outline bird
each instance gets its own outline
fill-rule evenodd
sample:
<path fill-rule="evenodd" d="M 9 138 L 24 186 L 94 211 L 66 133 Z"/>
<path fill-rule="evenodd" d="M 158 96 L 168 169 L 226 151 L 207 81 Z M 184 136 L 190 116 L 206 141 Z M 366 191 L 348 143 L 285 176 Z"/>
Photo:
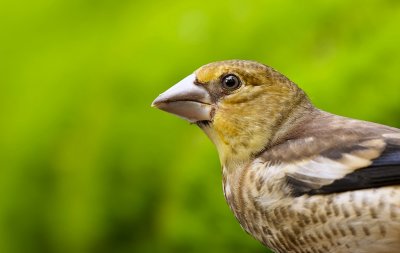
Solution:
<path fill-rule="evenodd" d="M 400 129 L 371 122 L 348 118 L 326 112 L 315 107 L 302 89 L 288 78 L 271 67 L 254 61 L 242 60 L 225 60 L 204 65 L 157 97 L 152 106 L 183 118 L 203 130 L 216 147 L 221 165 L 224 196 L 231 210 L 243 229 L 267 247 L 277 253 L 367 253 L 372 252 L 389 253 L 400 252 Z"/>

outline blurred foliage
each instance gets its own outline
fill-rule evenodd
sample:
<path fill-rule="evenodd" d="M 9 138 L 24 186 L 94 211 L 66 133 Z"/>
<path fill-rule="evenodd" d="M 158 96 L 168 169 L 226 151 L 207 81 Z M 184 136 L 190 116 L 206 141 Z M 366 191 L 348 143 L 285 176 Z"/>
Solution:
<path fill-rule="evenodd" d="M 266 252 L 265 248 L 241 230 L 223 199 L 219 161 L 215 150 L 205 135 L 182 120 L 150 107 L 151 101 L 160 93 L 200 66 L 211 61 L 236 58 L 257 60 L 276 68 L 304 88 L 317 106 L 334 113 L 400 127 L 400 2 L 383 0 L 361 1 L 312 0 L 307 2 L 270 0 L 230 1 L 123 1 L 63 0 L 12 1 L 2 0 L 0 6 L 0 252 L 167 252 Z"/>

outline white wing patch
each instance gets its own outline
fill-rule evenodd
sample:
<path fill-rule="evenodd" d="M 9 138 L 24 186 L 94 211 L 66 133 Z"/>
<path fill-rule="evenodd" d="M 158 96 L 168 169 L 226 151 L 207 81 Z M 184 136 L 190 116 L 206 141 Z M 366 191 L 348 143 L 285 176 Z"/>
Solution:
<path fill-rule="evenodd" d="M 387 133 L 389 134 L 385 134 L 381 135 L 385 138 L 392 139 L 400 139 L 400 133 Z"/>
<path fill-rule="evenodd" d="M 286 164 L 284 168 L 287 176 L 305 184 L 312 189 L 317 189 L 325 185 L 330 184 L 336 180 L 342 178 L 358 169 L 367 167 L 372 164 L 372 160 L 378 157 L 386 145 L 383 139 L 375 139 L 354 144 L 363 147 L 362 149 L 358 149 L 346 151 L 336 150 L 341 156 L 338 158 L 331 158 L 320 155 L 309 157 L 299 161 Z"/>

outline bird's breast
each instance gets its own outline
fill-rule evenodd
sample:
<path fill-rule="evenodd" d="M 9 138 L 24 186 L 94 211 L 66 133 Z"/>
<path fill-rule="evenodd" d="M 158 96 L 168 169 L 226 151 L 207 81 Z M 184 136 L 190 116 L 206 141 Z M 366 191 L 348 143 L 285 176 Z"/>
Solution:
<path fill-rule="evenodd" d="M 228 174 L 228 169 L 223 169 L 223 187 L 226 200 L 243 229 L 265 245 L 277 252 L 352 252 L 356 253 L 381 252 L 397 252 L 400 248 L 400 187 L 387 187 L 339 193 L 339 194 L 291 197 L 282 179 L 282 168 L 267 165 L 263 163 L 253 163 Z"/>

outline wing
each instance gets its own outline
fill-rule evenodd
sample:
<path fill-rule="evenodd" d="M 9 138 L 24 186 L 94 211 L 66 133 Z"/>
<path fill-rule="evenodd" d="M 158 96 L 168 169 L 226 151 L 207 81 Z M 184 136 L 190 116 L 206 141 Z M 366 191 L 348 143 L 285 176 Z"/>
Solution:
<path fill-rule="evenodd" d="M 287 155 L 296 154 L 286 161 L 280 161 L 284 166 L 286 174 L 286 181 L 291 189 L 291 194 L 294 196 L 337 193 L 347 191 L 393 185 L 400 185 L 400 134 L 396 133 L 379 135 L 369 139 L 364 137 L 360 139 L 351 139 L 347 142 L 345 137 L 332 144 L 326 144 L 326 141 L 310 138 L 286 144 L 285 150 Z M 303 152 L 303 156 L 298 154 Z"/>

